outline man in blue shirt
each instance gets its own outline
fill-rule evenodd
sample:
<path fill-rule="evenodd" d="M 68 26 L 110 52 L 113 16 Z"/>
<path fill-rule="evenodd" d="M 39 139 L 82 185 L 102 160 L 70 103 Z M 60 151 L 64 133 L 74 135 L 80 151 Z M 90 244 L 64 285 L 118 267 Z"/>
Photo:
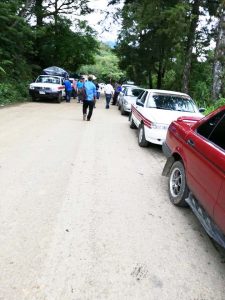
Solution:
<path fill-rule="evenodd" d="M 96 95 L 96 87 L 94 83 L 93 82 L 92 83 L 93 79 L 90 75 L 87 80 L 84 84 L 85 95 L 85 99 L 83 102 L 83 120 L 86 120 L 86 116 L 87 117 L 87 121 L 90 121 L 93 111 L 94 105 L 95 105 Z M 88 116 L 87 114 L 87 108 L 89 108 Z"/>
<path fill-rule="evenodd" d="M 64 82 L 65 88 L 66 98 L 66 102 L 70 102 L 71 97 L 72 87 L 71 83 L 69 79 L 69 77 L 67 77 Z"/>

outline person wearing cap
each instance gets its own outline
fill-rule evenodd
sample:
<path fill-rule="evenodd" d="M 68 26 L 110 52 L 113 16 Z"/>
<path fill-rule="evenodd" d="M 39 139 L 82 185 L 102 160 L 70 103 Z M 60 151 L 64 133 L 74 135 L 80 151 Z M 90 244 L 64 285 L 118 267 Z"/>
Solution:
<path fill-rule="evenodd" d="M 83 120 L 85 120 L 90 121 L 93 111 L 94 105 L 95 107 L 96 95 L 96 87 L 94 83 L 92 82 L 93 80 L 94 79 L 90 76 L 89 76 L 87 81 L 84 83 L 85 99 L 83 102 Z M 88 114 L 87 116 L 87 109 L 89 109 Z"/>

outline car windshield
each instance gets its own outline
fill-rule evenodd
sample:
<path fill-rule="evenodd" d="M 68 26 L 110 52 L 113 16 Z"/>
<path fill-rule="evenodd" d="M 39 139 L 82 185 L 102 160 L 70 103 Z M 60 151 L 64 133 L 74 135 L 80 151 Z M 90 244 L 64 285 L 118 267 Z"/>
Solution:
<path fill-rule="evenodd" d="M 41 83 L 47 83 L 60 84 L 60 79 L 56 77 L 50 76 L 39 76 L 36 81 L 36 82 Z"/>
<path fill-rule="evenodd" d="M 147 108 L 153 108 L 160 109 L 177 111 L 188 112 L 196 112 L 195 104 L 194 103 L 192 99 L 176 95 L 175 95 L 157 94 L 159 95 L 154 95 L 149 99 Z"/>

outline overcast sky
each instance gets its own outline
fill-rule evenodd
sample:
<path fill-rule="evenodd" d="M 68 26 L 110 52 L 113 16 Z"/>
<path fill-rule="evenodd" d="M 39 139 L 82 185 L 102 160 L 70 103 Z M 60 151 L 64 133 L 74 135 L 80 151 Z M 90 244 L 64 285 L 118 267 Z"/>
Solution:
<path fill-rule="evenodd" d="M 108 18 L 108 19 L 102 26 L 98 24 L 99 21 L 103 21 L 104 19 L 104 12 L 108 11 L 112 12 L 115 11 L 115 7 L 107 7 L 108 1 L 109 0 L 91 0 L 89 6 L 95 10 L 93 13 L 85 17 L 85 18 L 93 29 L 94 29 L 98 32 L 98 36 L 100 40 L 105 42 L 110 41 L 116 41 L 118 33 L 119 25 L 120 24 L 111 24 L 113 20 Z M 104 31 L 104 26 L 110 30 L 108 31 Z"/>

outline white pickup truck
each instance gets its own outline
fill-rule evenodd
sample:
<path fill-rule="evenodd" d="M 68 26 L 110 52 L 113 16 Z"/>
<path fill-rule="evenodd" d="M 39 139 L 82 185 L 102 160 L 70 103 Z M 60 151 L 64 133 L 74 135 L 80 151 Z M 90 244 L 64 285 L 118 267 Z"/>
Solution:
<path fill-rule="evenodd" d="M 130 124 L 130 128 L 138 128 L 138 142 L 139 146 L 143 147 L 147 147 L 151 143 L 155 144 L 162 145 L 166 138 L 167 130 L 171 122 L 182 116 L 191 117 L 197 116 L 204 117 L 200 112 L 204 111 L 204 109 L 198 109 L 195 103 L 189 95 L 182 93 L 171 91 L 150 89 L 147 90 L 138 97 L 136 103 L 132 105 L 131 109 L 131 113 L 129 118 Z"/>
<path fill-rule="evenodd" d="M 29 89 L 29 93 L 32 98 L 33 102 L 37 99 L 53 99 L 60 103 L 65 96 L 65 93 L 64 78 L 59 76 L 45 75 L 39 75 L 35 82 L 30 84 Z"/>

